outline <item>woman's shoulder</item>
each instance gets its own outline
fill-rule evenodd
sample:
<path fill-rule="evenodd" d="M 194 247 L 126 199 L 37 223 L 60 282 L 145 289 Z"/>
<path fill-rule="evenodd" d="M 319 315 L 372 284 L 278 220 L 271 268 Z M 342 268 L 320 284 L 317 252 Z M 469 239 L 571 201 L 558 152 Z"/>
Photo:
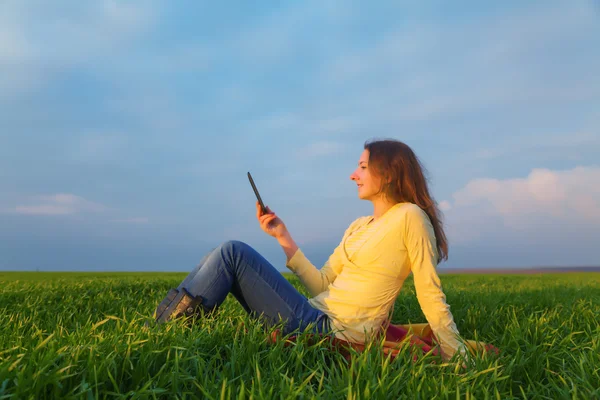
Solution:
<path fill-rule="evenodd" d="M 417 205 L 413 203 L 409 202 L 402 202 L 404 203 L 399 203 L 395 205 L 394 209 L 392 211 L 392 216 L 404 218 L 408 215 L 409 216 L 420 216 L 426 213 Z"/>
<path fill-rule="evenodd" d="M 401 219 L 402 223 L 400 224 L 402 228 L 403 232 L 411 231 L 412 232 L 421 232 L 430 236 L 434 236 L 434 230 L 430 218 L 424 209 L 413 203 L 407 203 L 405 207 L 403 207 L 403 216 Z"/>
<path fill-rule="evenodd" d="M 398 204 L 394 210 L 392 217 L 393 217 L 394 223 L 410 224 L 412 222 L 428 222 L 429 218 L 426 212 L 420 207 L 416 204 L 408 202 Z"/>

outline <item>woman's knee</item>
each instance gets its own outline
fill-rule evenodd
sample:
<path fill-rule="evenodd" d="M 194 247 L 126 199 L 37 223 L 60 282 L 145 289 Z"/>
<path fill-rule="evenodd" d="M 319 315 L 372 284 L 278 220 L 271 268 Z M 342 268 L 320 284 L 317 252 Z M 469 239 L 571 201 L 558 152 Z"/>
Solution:
<path fill-rule="evenodd" d="M 222 252 L 226 252 L 230 253 L 242 251 L 248 248 L 250 248 L 250 246 L 244 242 L 237 240 L 230 240 L 223 242 L 219 247 L 219 248 Z"/>
<path fill-rule="evenodd" d="M 253 250 L 251 246 L 250 246 L 244 242 L 237 240 L 228 240 L 220 245 L 217 249 L 222 258 L 229 264 L 233 267 L 239 259 L 244 257 L 248 252 Z"/>

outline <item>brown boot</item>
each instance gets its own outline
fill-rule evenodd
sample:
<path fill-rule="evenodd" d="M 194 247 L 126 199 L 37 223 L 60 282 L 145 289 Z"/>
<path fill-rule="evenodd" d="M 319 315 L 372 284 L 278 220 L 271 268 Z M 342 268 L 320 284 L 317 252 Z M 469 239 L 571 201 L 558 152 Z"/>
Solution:
<path fill-rule="evenodd" d="M 154 315 L 156 322 L 163 323 L 176 318 L 183 317 L 187 318 L 196 317 L 204 312 L 210 312 L 201 304 L 203 299 L 199 296 L 193 297 L 184 287 L 180 290 L 174 289 L 170 290 L 167 295 L 158 306 Z"/>

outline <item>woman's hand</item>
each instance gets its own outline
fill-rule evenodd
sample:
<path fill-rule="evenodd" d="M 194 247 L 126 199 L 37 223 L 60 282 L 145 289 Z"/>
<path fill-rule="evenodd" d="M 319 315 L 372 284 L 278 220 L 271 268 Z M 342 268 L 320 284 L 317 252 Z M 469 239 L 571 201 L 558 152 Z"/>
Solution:
<path fill-rule="evenodd" d="M 266 233 L 271 236 L 275 238 L 280 238 L 288 233 L 287 228 L 281 219 L 266 206 L 267 210 L 266 214 L 262 212 L 261 208 L 258 201 L 256 203 L 257 214 L 257 218 L 260 224 L 261 229 Z"/>
<path fill-rule="evenodd" d="M 471 357 L 469 351 L 466 346 L 462 345 L 454 354 L 451 355 L 441 351 L 442 360 L 445 362 L 449 362 L 453 360 L 455 361 L 454 365 L 457 373 L 460 367 L 463 371 L 470 367 L 474 366 L 474 361 Z M 456 358 L 453 357 L 456 356 Z"/>

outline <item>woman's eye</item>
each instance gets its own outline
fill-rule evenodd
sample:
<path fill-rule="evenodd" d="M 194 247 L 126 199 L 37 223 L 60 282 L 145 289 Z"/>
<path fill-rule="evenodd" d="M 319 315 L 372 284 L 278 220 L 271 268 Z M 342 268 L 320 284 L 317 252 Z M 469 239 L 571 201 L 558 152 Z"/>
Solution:
<path fill-rule="evenodd" d="M 366 169 L 366 167 L 364 166 L 362 166 L 361 169 Z"/>

